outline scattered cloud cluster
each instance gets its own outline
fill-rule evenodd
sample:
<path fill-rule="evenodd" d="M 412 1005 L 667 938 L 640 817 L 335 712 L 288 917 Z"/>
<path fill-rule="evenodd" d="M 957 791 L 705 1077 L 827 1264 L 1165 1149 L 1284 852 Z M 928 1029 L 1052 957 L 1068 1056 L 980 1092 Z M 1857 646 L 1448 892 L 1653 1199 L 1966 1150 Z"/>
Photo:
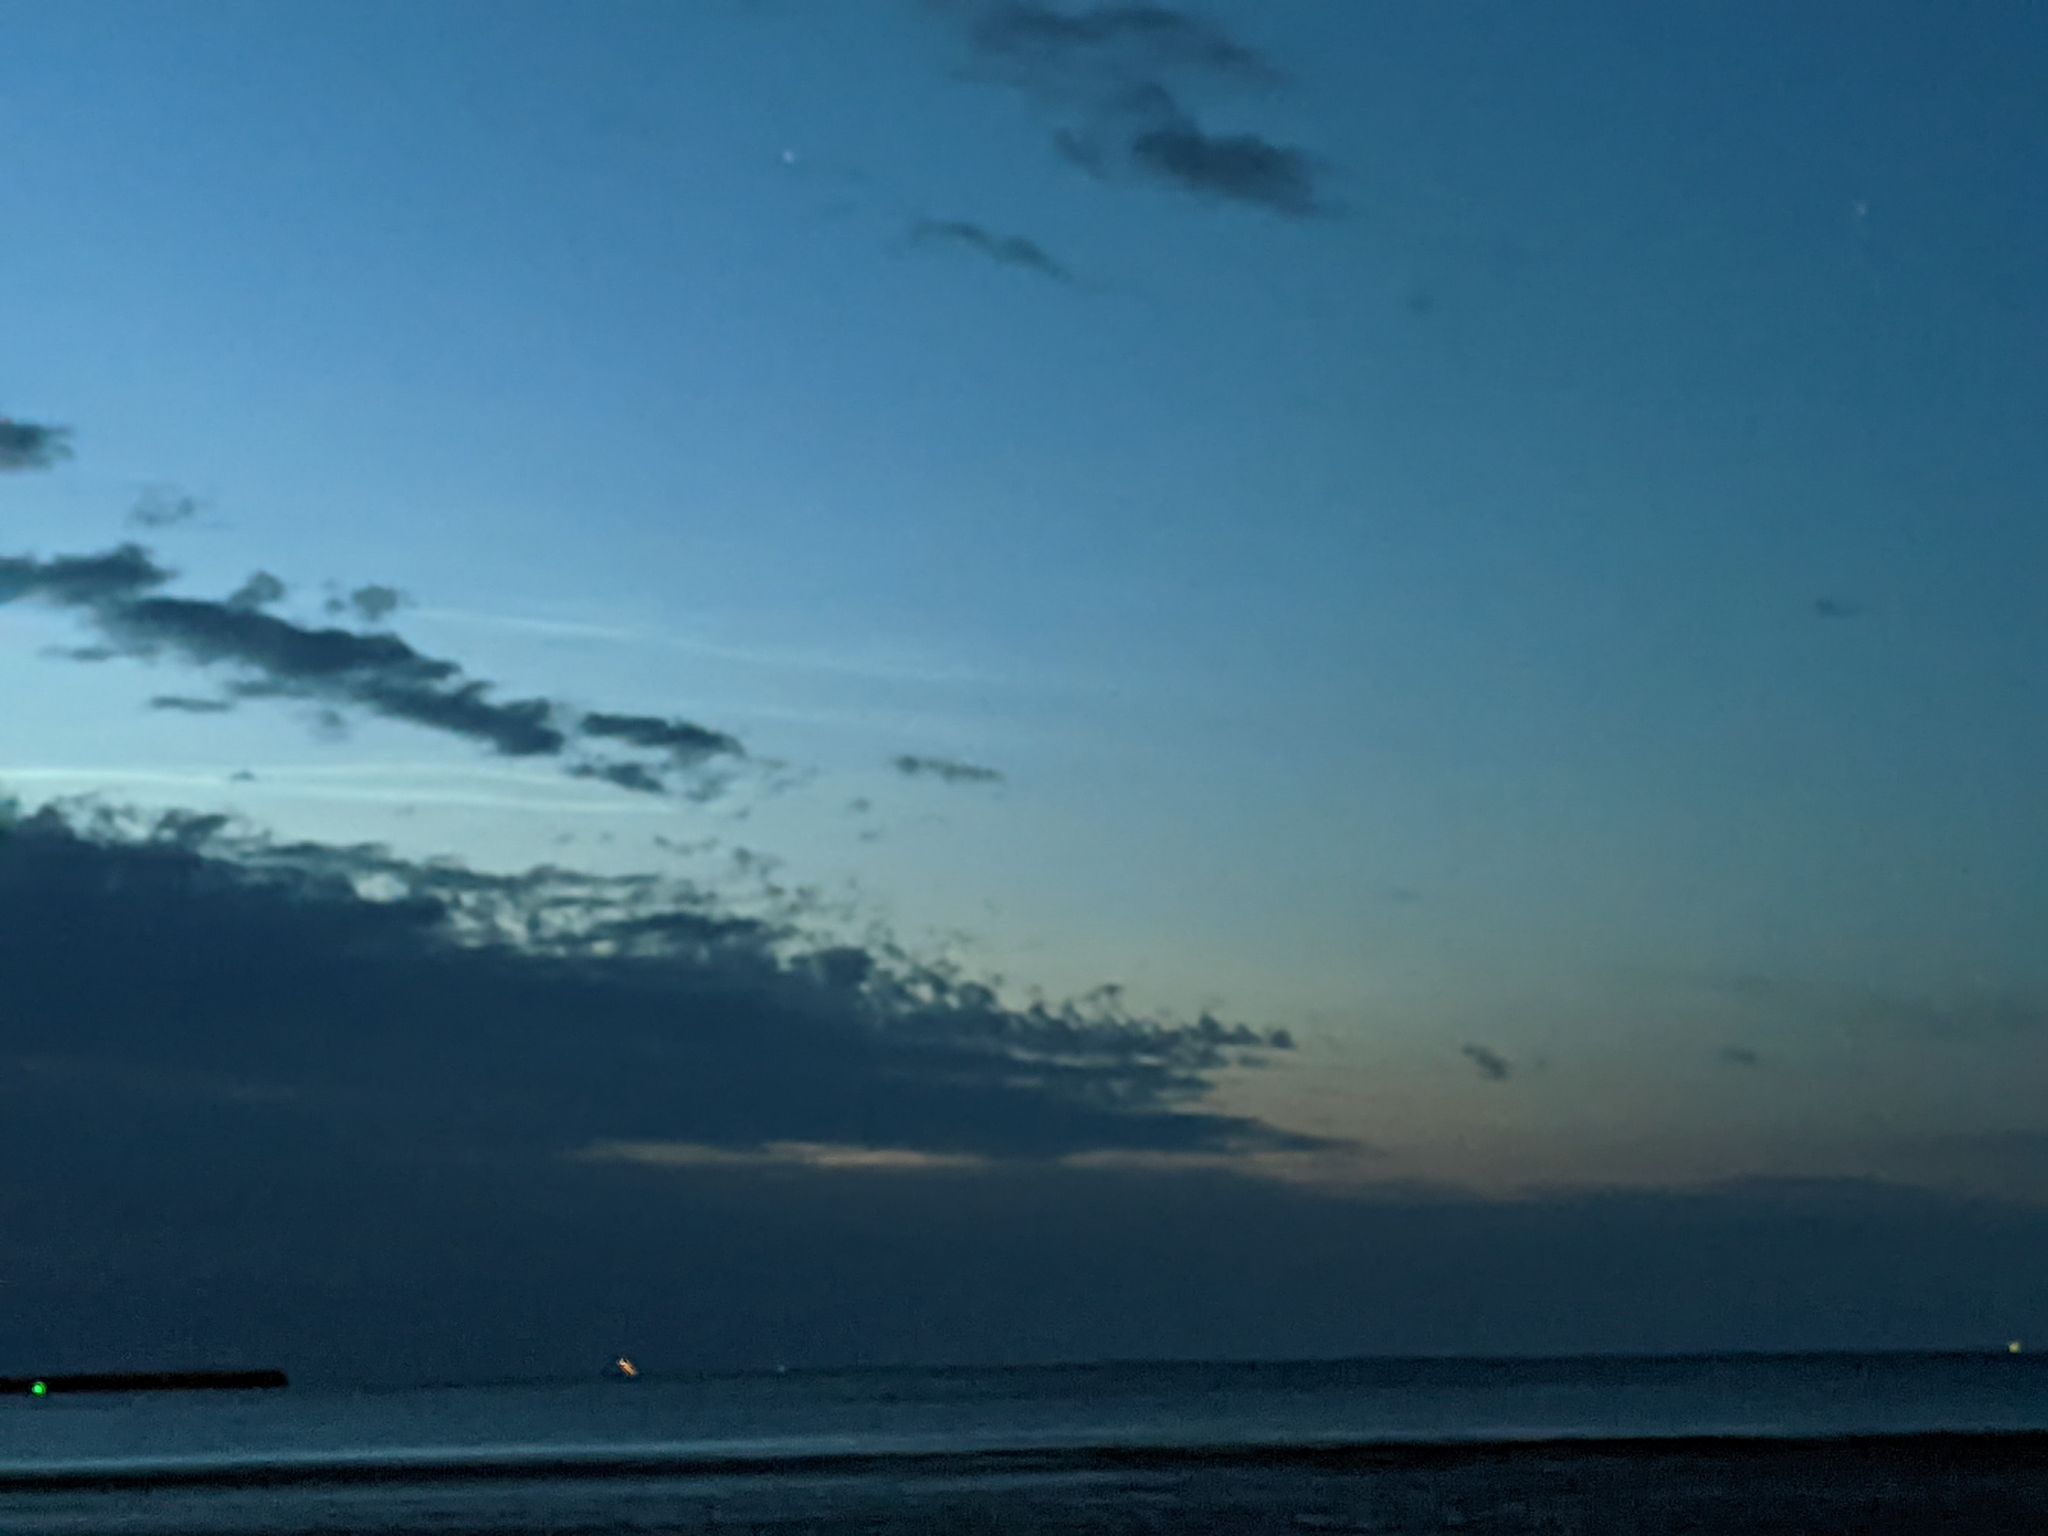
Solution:
<path fill-rule="evenodd" d="M 567 772 L 647 793 L 702 793 L 706 782 L 694 772 L 712 757 L 743 757 L 742 744 L 727 734 L 672 718 L 604 712 L 585 714 L 561 702 L 542 698 L 505 698 L 451 660 L 425 655 L 395 634 L 305 625 L 269 610 L 289 595 L 282 580 L 258 571 L 224 601 L 166 594 L 174 575 L 141 545 L 129 544 L 100 554 L 49 557 L 0 557 L 0 601 L 37 600 L 71 611 L 90 625 L 96 643 L 76 658 L 166 660 L 226 674 L 229 700 L 290 699 L 318 704 L 326 732 L 339 732 L 350 713 L 396 720 L 463 739 L 505 756 L 559 758 Z M 396 596 L 390 588 L 361 588 L 349 599 L 354 613 L 387 616 Z M 654 760 L 623 758 L 605 750 L 620 746 L 654 752 Z"/>
<path fill-rule="evenodd" d="M 71 456 L 70 430 L 63 427 L 19 421 L 0 417 L 0 472 L 11 472 L 48 469 Z"/>
<path fill-rule="evenodd" d="M 1099 176 L 1132 178 L 1193 195 L 1301 219 L 1327 211 L 1322 168 L 1309 152 L 1253 132 L 1216 132 L 1204 126 L 1184 97 L 1197 84 L 1271 87 L 1281 78 L 1271 61 L 1212 21 L 1160 3 L 1113 3 L 1070 9 L 1030 0 L 984 0 L 941 7 L 963 30 L 980 72 L 1065 112 L 1070 120 L 1055 133 L 1054 144 L 1069 161 Z"/>

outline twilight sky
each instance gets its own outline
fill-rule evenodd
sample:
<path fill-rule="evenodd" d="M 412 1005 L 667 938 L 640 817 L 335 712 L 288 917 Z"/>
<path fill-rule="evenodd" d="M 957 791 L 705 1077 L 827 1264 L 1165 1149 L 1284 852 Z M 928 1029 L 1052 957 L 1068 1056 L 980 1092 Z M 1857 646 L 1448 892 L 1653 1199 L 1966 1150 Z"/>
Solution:
<path fill-rule="evenodd" d="M 623 1345 L 672 1362 L 1964 1343 L 2048 1325 L 2036 1278 L 2048 1257 L 2048 459 L 2048 12 L 2010 2 L 1427 4 L 1220 0 L 1202 9 L 1024 0 L 0 4 L 0 806 L 0 1228 L 0 1369 L 245 1355 L 345 1377 L 394 1352 L 427 1373 L 576 1368 Z"/>

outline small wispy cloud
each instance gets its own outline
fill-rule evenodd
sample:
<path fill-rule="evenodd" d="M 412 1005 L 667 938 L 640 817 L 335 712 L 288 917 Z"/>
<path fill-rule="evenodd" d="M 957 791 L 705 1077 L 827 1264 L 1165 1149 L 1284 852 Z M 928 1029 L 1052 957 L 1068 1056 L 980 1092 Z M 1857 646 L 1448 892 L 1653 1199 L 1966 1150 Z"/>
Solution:
<path fill-rule="evenodd" d="M 1180 115 L 1132 135 L 1128 147 L 1133 162 L 1156 179 L 1205 196 L 1251 204 L 1288 217 L 1305 218 L 1322 211 L 1313 165 L 1306 152 L 1251 134 L 1209 134 L 1186 115 Z"/>
<path fill-rule="evenodd" d="M 225 600 L 229 607 L 247 609 L 262 609 L 283 601 L 289 595 L 287 586 L 282 580 L 271 573 L 259 570 L 251 574 L 242 585 Z"/>
<path fill-rule="evenodd" d="M 48 469 L 71 457 L 70 430 L 64 427 L 0 418 L 0 473 Z"/>
<path fill-rule="evenodd" d="M 1735 1044 L 1722 1046 L 1717 1057 L 1725 1064 L 1747 1068 L 1754 1068 L 1761 1065 L 1762 1057 L 1755 1049 Z"/>
<path fill-rule="evenodd" d="M 190 521 L 202 511 L 202 503 L 195 497 L 168 487 L 152 487 L 144 491 L 130 509 L 127 520 L 130 526 L 147 530 L 159 530 Z"/>
<path fill-rule="evenodd" d="M 654 771 L 643 764 L 632 762 L 576 762 L 567 770 L 574 777 L 598 780 L 632 792 L 656 795 L 667 794 L 668 786 Z"/>
<path fill-rule="evenodd" d="M 891 765 L 897 772 L 907 777 L 929 777 L 953 784 L 1001 783 L 1006 776 L 999 770 L 954 759 L 924 755 L 901 754 L 893 759 Z"/>
<path fill-rule="evenodd" d="M 1061 283 L 1072 282 L 1072 273 L 1035 241 L 1019 236 L 998 234 L 972 221 L 920 219 L 910 226 L 909 237 L 913 245 L 950 247 L 975 253 L 995 263 L 1025 271 Z"/>
<path fill-rule="evenodd" d="M 1263 84 L 1278 78 L 1274 66 L 1257 50 L 1232 37 L 1220 24 L 1161 4 L 1135 3 L 1104 4 L 1077 10 L 1058 8 L 1032 0 L 998 0 L 970 9 L 969 38 L 979 53 L 1035 72 L 1040 80 L 1059 84 L 1080 73 L 1113 77 L 1191 69 Z"/>
<path fill-rule="evenodd" d="M 664 752 L 683 765 L 695 764 L 708 757 L 741 753 L 740 743 L 730 735 L 685 721 L 643 715 L 596 712 L 583 714 L 579 724 L 584 735 L 612 739 L 646 749 Z"/>
<path fill-rule="evenodd" d="M 1496 1082 L 1506 1081 L 1514 1075 L 1514 1066 L 1506 1057 L 1488 1046 L 1468 1042 L 1460 1047 L 1460 1054 L 1468 1060 L 1486 1080 Z"/>
<path fill-rule="evenodd" d="M 346 594 L 332 595 L 323 606 L 330 616 L 351 616 L 371 625 L 381 624 L 409 603 L 409 598 L 401 590 L 386 584 L 361 585 Z"/>

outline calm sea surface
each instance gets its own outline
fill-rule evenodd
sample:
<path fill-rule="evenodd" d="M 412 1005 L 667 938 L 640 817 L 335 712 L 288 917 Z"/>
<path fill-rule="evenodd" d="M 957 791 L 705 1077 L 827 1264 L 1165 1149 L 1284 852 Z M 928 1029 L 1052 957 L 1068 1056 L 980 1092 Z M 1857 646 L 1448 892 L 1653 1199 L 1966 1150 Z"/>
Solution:
<path fill-rule="evenodd" d="M 1520 1531 L 1653 1529 L 1683 1497 L 1730 1506 L 1699 1530 L 1834 1530 L 1822 1512 L 1771 1525 L 1801 1498 L 1863 1500 L 1862 1530 L 1887 1529 L 1869 1491 L 1883 1481 L 1898 1499 L 1978 1500 L 1985 1531 L 2033 1514 L 1998 1502 L 2030 1496 L 1999 1459 L 2039 1464 L 2042 1442 L 1955 1441 L 1976 1456 L 1977 1480 L 1913 1478 L 1917 1452 L 1888 1443 L 1853 1463 L 1798 1444 L 1828 1437 L 2048 1432 L 2048 1370 L 2036 1357 L 1938 1356 L 1130 1365 L 989 1370 L 883 1371 L 413 1389 L 17 1399 L 0 1404 L 0 1531 L 280 1531 L 1089 1530 L 1302 1529 Z M 1666 1438 L 1684 1449 L 1671 1461 L 1660 1448 L 1531 1447 L 1526 1442 Z M 1768 1437 L 1735 1458 L 1697 1444 L 1705 1436 Z M 1967 1523 L 1947 1505 L 1917 1518 Z"/>

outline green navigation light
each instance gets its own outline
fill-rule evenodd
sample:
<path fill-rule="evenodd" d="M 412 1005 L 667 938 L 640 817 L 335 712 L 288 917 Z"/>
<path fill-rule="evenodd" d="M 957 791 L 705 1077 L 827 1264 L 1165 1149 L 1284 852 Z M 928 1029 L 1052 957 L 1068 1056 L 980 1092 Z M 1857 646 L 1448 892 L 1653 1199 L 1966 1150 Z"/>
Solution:
<path fill-rule="evenodd" d="M 33 1383 L 30 1389 L 32 1395 L 39 1397 L 47 1395 L 48 1389 L 46 1382 L 38 1380 Z"/>

